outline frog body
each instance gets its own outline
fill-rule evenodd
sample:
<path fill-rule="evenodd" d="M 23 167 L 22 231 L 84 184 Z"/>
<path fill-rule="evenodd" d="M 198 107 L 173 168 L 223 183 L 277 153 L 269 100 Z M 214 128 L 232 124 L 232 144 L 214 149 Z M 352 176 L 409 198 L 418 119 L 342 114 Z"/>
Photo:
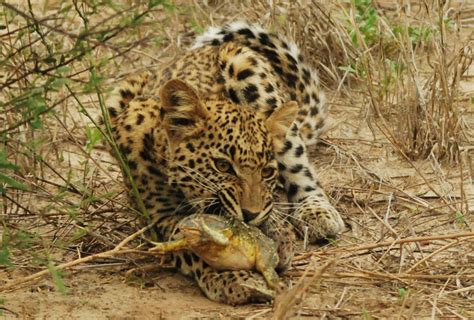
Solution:
<path fill-rule="evenodd" d="M 217 270 L 256 270 L 263 275 L 270 288 L 274 289 L 278 287 L 279 278 L 275 270 L 279 260 L 277 252 L 277 247 L 274 241 L 266 236 L 260 229 L 233 218 L 207 214 L 195 214 L 182 219 L 177 226 L 178 231 L 173 240 L 167 242 L 155 243 L 155 247 L 149 250 L 163 253 L 181 250 L 191 250 L 213 268 Z"/>

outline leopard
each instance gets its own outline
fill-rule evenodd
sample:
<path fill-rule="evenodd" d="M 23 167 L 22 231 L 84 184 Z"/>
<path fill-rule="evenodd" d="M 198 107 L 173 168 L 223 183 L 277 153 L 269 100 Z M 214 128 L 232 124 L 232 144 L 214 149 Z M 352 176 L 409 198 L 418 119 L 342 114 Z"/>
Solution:
<path fill-rule="evenodd" d="M 276 241 L 280 260 L 278 271 L 284 271 L 291 264 L 296 234 L 305 234 L 310 242 L 338 235 L 345 227 L 339 211 L 332 205 L 318 180 L 307 153 L 308 146 L 316 144 L 324 131 L 328 111 L 317 74 L 309 65 L 296 45 L 280 34 L 270 32 L 257 25 L 242 21 L 237 21 L 218 27 L 211 27 L 196 38 L 193 45 L 184 53 L 156 69 L 129 75 L 116 85 L 106 102 L 107 114 L 104 122 L 110 123 L 110 131 L 148 214 L 153 217 L 158 240 L 165 241 L 172 237 L 180 220 L 199 211 L 214 214 L 231 216 L 262 229 L 265 234 Z M 215 271 L 193 252 L 184 251 L 173 253 L 171 264 L 183 274 L 193 277 L 204 294 L 211 300 L 234 305 L 271 300 L 270 290 L 262 276 L 254 271 Z M 276 207 L 275 194 L 279 188 L 283 189 L 290 211 L 283 212 Z"/>

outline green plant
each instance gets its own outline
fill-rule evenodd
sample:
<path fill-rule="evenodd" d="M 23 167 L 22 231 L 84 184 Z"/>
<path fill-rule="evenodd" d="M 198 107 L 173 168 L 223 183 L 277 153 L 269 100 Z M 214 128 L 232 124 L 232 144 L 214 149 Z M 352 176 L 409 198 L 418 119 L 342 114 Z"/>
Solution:
<path fill-rule="evenodd" d="M 2 242 L 0 252 L 0 265 L 8 267 L 14 267 L 10 257 L 10 252 L 8 242 L 5 238 L 5 234 L 4 237 L 2 240 Z"/>
<path fill-rule="evenodd" d="M 371 318 L 369 313 L 367 309 L 363 308 L 362 311 L 362 319 L 366 320 L 370 320 Z"/>
<path fill-rule="evenodd" d="M 86 149 L 87 153 L 90 153 L 96 144 L 100 142 L 102 139 L 102 135 L 100 131 L 97 127 L 87 126 L 86 129 L 86 138 L 87 136 Z"/>
<path fill-rule="evenodd" d="M 399 296 L 402 301 L 407 297 L 408 292 L 405 288 L 401 287 L 403 288 L 399 288 L 398 291 Z"/>
<path fill-rule="evenodd" d="M 466 219 L 465 215 L 461 212 L 460 211 L 456 211 L 455 215 L 455 219 L 457 223 L 461 226 L 465 226 L 466 224 Z"/>
<path fill-rule="evenodd" d="M 104 248 L 114 244 L 110 241 L 97 244 L 90 240 L 97 234 L 105 234 L 112 229 L 123 237 L 123 228 L 132 228 L 128 224 L 117 229 L 109 227 L 123 212 L 133 218 L 129 211 L 138 212 L 131 208 L 124 194 L 122 181 L 109 172 L 108 164 L 93 151 L 103 140 L 112 143 L 105 138 L 95 122 L 107 90 L 105 80 L 116 74 L 116 63 L 140 45 L 147 45 L 154 39 L 166 44 L 167 38 L 162 31 L 162 22 L 153 18 L 158 11 L 171 12 L 176 8 L 170 1 L 154 0 L 127 4 L 106 0 L 95 0 L 86 2 L 50 3 L 43 8 L 30 1 L 19 3 L 1 3 L 0 26 L 2 30 L 0 45 L 0 142 L 0 193 L 2 197 L 0 220 L 1 227 L 0 266 L 10 268 L 26 263 L 48 269 L 59 291 L 67 292 L 63 279 L 50 257 L 60 257 L 58 253 L 76 246 L 78 241 L 83 241 L 81 248 L 85 254 L 89 249 L 88 245 Z M 110 179 L 107 184 L 101 185 L 103 176 Z M 46 14 L 46 10 L 54 9 L 54 15 Z M 84 115 L 93 121 L 85 120 Z"/>
<path fill-rule="evenodd" d="M 0 172 L 0 193 L 6 192 L 6 187 L 10 187 L 15 189 L 24 190 L 28 189 L 26 185 L 16 180 L 6 173 L 6 171 L 15 172 L 19 170 L 18 166 L 10 162 L 7 158 L 7 154 L 5 150 L 0 150 L 0 169 L 5 172 Z"/>
<path fill-rule="evenodd" d="M 5 303 L 5 299 L 1 298 L 0 299 L 0 306 L 4 305 Z M 0 316 L 3 316 L 4 314 L 2 308 L 0 308 Z"/>
<path fill-rule="evenodd" d="M 50 261 L 48 264 L 48 269 L 53 279 L 56 288 L 61 294 L 65 295 L 67 294 L 67 290 L 62 274 L 59 270 L 57 270 L 54 264 Z"/>
<path fill-rule="evenodd" d="M 362 36 L 362 38 L 366 45 L 369 47 L 376 43 L 381 36 L 380 31 L 377 25 L 378 21 L 378 15 L 375 9 L 372 4 L 372 0 L 354 0 L 353 5 L 355 9 L 355 16 L 354 18 L 358 28 L 358 31 L 349 25 L 349 34 L 353 42 L 356 47 L 361 47 L 362 45 L 357 34 L 359 31 Z"/>

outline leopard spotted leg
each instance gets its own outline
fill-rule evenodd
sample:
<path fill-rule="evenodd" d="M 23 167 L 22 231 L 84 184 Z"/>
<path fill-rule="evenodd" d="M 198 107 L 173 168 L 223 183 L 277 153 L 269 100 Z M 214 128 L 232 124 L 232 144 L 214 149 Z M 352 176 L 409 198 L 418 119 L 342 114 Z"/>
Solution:
<path fill-rule="evenodd" d="M 318 181 L 313 167 L 310 163 L 308 157 L 305 144 L 300 136 L 297 123 L 295 123 L 287 134 L 285 143 L 281 149 L 277 151 L 277 159 L 279 163 L 279 167 L 280 177 L 285 187 L 289 202 L 295 205 L 290 218 L 301 234 L 308 232 L 308 238 L 310 242 L 314 242 L 320 239 L 336 235 L 344 229 L 344 223 L 338 211 L 332 206 Z"/>
<path fill-rule="evenodd" d="M 275 292 L 269 288 L 266 281 L 262 275 L 252 271 L 216 271 L 211 268 L 203 261 L 193 254 L 183 252 L 184 258 L 181 265 L 187 264 L 186 260 L 193 261 L 192 268 L 192 273 L 199 286 L 205 295 L 211 300 L 232 305 L 246 304 L 252 302 L 265 302 L 274 299 Z"/>

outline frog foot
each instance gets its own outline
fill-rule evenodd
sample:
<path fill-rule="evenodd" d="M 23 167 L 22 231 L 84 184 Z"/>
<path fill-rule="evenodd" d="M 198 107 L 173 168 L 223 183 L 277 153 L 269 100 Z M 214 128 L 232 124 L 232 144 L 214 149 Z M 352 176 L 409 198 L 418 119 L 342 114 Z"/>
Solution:
<path fill-rule="evenodd" d="M 268 289 L 261 287 L 257 287 L 251 284 L 245 284 L 245 283 L 240 286 L 245 287 L 260 294 L 264 297 L 269 299 L 270 300 L 274 298 L 276 294 L 276 292 L 272 289 Z"/>

